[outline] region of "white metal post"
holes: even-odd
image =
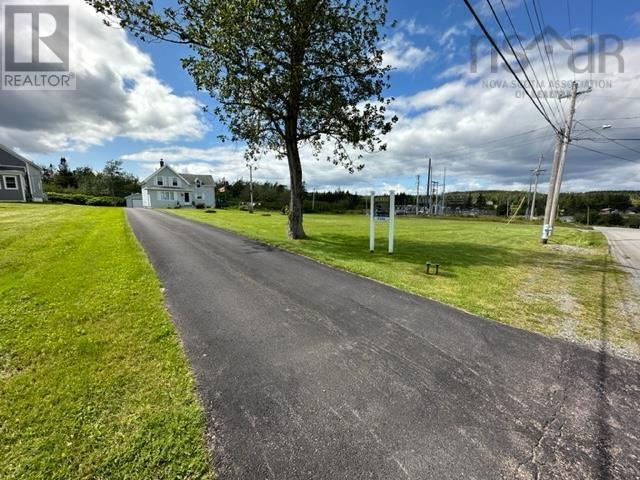
[[[393,253],[394,243],[394,235],[395,213],[395,194],[394,190],[390,190],[389,207],[389,214],[388,237],[388,253],[391,254]]]
[[[374,216],[375,204],[375,192],[371,190],[370,197],[370,205],[369,209],[370,217],[370,252],[372,253],[374,252],[375,236],[375,220]]]

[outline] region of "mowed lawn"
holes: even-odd
[[[0,479],[192,479],[211,478],[205,444],[203,413],[194,389],[194,383],[168,314],[164,308],[160,284],[125,220],[123,209],[115,208],[53,205],[0,205]]]
[[[387,222],[376,222],[376,252],[371,256],[368,246],[368,218],[360,215],[304,215],[307,240],[291,241],[286,238],[286,216],[276,213],[267,216],[257,212],[253,214],[231,209],[208,213],[202,210],[182,209],[169,212],[191,219],[212,224],[315,259],[466,310],[516,327],[598,346],[603,339],[617,349],[636,355],[640,353],[640,329],[637,306],[626,277],[612,262],[603,236],[597,232],[565,227],[558,227],[551,244],[545,247],[539,244],[540,226],[518,225],[485,221],[397,217],[394,255],[387,255]],[[441,264],[440,275],[425,275],[425,261]]]

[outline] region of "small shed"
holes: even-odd
[[[126,205],[126,207],[131,208],[142,208],[143,206],[142,194],[140,193],[133,193],[125,197]]]

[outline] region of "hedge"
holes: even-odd
[[[101,206],[125,206],[126,203],[124,198],[119,197],[101,196],[96,196],[74,193],[69,193],[47,192],[48,200],[53,203],[66,203],[82,205]]]

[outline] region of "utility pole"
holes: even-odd
[[[312,211],[314,211],[315,207],[315,200],[316,188],[314,188],[314,190],[312,194]]]
[[[253,165],[249,163],[250,177],[250,205],[249,212],[253,214],[254,208],[253,187],[253,182],[252,175]]]
[[[542,153],[539,159],[539,163],[537,168],[532,171],[535,177],[535,181],[532,200],[531,205],[531,209],[529,215],[529,219],[532,221],[534,217],[535,213],[536,198],[539,178],[540,174],[546,170],[540,168],[544,157]]]
[[[431,163],[431,159],[430,157],[428,161],[427,188],[427,202],[428,214],[431,214],[431,176],[432,172]]]
[[[445,206],[446,186],[446,167],[444,167],[443,180],[442,190],[441,197],[441,214],[445,216]]]
[[[530,174],[530,181],[528,189],[527,198],[527,205],[525,215],[528,219],[530,210],[531,202],[532,187],[533,181],[533,174]]]
[[[561,187],[568,146],[571,141],[571,132],[573,124],[577,96],[590,92],[591,88],[581,92],[578,91],[578,83],[574,81],[572,87],[570,96],[571,100],[569,115],[566,121],[565,127],[559,132],[556,147],[554,154],[554,163],[552,167],[549,189],[545,211],[545,219],[541,239],[542,244],[546,244],[552,233],[558,209],[560,191]]]
[[[389,195],[389,208],[388,231],[388,253],[392,254],[394,250],[394,244],[395,222],[395,194],[394,190],[390,190]]]
[[[420,175],[418,174],[416,178],[417,178],[416,198],[416,213],[415,211],[416,216],[418,215],[419,207],[419,201],[420,181]]]
[[[369,232],[370,238],[370,253],[374,253],[375,239],[375,221],[374,217],[375,197],[375,192],[371,190],[370,195],[370,209],[369,213],[370,223],[370,228]]]
[[[437,181],[432,181],[432,193],[433,197],[432,212],[433,215],[437,215],[438,209],[438,204],[439,186],[439,182]]]

